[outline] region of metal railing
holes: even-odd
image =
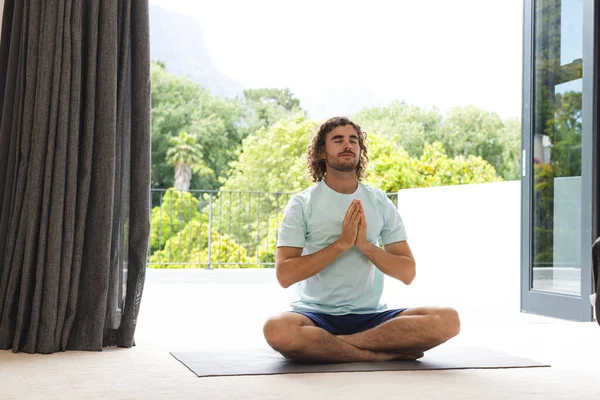
[[[172,189],[152,189],[152,207],[150,243],[148,257],[148,266],[162,268],[273,268],[279,225],[288,201],[295,193],[291,192],[225,191],[196,190],[180,191]],[[389,193],[388,197],[397,205],[397,193]]]

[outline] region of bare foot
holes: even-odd
[[[375,361],[416,361],[424,356],[424,352],[406,353],[403,354],[397,353],[377,352],[376,355]]]
[[[359,349],[357,347],[356,358],[352,359],[348,359],[344,361],[335,361],[324,359],[320,360],[308,357],[308,358],[301,355],[289,353],[286,354],[280,353],[291,362],[299,364],[324,364],[337,363],[360,362],[368,362],[379,361],[378,357],[379,357],[378,353],[372,351]]]

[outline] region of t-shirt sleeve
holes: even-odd
[[[385,198],[384,202],[383,213],[384,224],[380,235],[382,244],[385,245],[396,242],[408,240],[404,224],[400,215],[394,203],[384,194]]]
[[[285,246],[286,247],[296,247],[303,248],[305,244],[306,234],[306,221],[302,202],[296,197],[292,197],[288,203],[284,212],[278,235],[277,243],[277,247]]]

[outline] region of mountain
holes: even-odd
[[[243,95],[244,85],[225,75],[214,67],[203,39],[203,34],[199,23],[192,18],[180,13],[166,9],[154,4],[150,4],[150,31],[151,59],[165,62],[167,71],[179,75],[184,75],[216,94],[226,97],[234,97]]]
[[[151,56],[153,60],[165,62],[167,71],[174,74],[186,76],[205,87],[215,94],[226,97],[241,97],[246,86],[221,72],[214,66],[204,41],[201,25],[194,19],[182,13],[165,8],[155,4],[150,4],[150,34]],[[385,99],[368,88],[353,86],[344,87],[300,88],[296,91],[290,88],[296,97],[300,99],[302,108],[308,111],[309,116],[317,121],[340,115],[350,116],[365,107],[382,106],[390,99]]]

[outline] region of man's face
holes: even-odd
[[[350,125],[345,125],[334,129],[326,135],[325,142],[325,153],[324,157],[328,167],[341,172],[350,172],[355,170],[360,160],[360,148],[358,134],[356,130]]]

